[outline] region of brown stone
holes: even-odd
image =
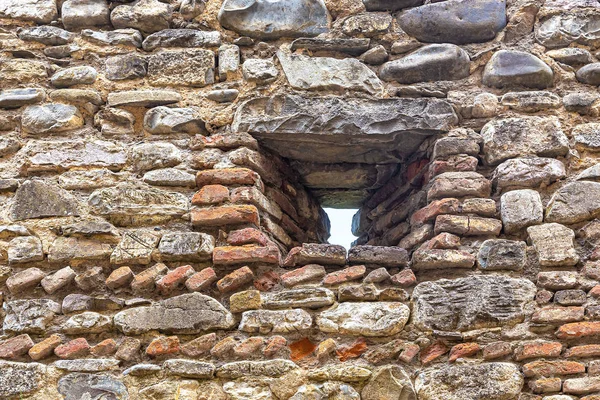
[[[262,246],[266,246],[269,242],[268,238],[265,234],[258,230],[253,228],[243,228],[245,229],[236,230],[229,233],[227,237],[227,243],[232,246],[240,246],[250,244],[257,244]]]
[[[426,365],[447,353],[448,353],[449,349],[444,343],[440,341],[436,341],[421,351],[420,356],[420,360],[422,364]]]
[[[564,355],[566,357],[584,358],[587,357],[600,357],[600,344],[591,344],[585,345],[575,346],[568,349],[567,350]]]
[[[97,357],[103,357],[112,356],[117,350],[117,343],[111,338],[106,339],[92,347],[90,350],[91,354]]]
[[[141,292],[153,290],[155,287],[155,283],[159,276],[167,272],[168,268],[163,263],[158,263],[153,266],[141,272],[135,276],[131,284],[132,289],[137,292]]]
[[[286,347],[288,341],[282,336],[276,335],[269,338],[266,343],[265,347],[263,350],[263,355],[268,358],[276,356],[282,349]]]
[[[489,344],[484,347],[483,352],[483,358],[486,360],[491,360],[505,357],[512,353],[512,348],[510,343],[506,342],[495,342]]]
[[[447,214],[454,214],[459,212],[460,203],[457,199],[451,198],[446,198],[444,199],[436,200],[432,202],[427,206],[413,213],[410,221],[411,225],[420,225],[435,220],[438,215]]]
[[[90,346],[85,338],[78,338],[65,343],[58,346],[54,349],[54,354],[58,357],[62,359],[74,359],[83,357],[87,355],[90,350]]]
[[[254,185],[260,182],[260,176],[255,172],[246,168],[233,168],[229,169],[219,169],[199,171],[196,177],[196,185],[201,188],[206,185],[213,184],[219,184],[227,186],[232,185]]]
[[[273,271],[267,271],[262,275],[254,281],[254,287],[259,290],[265,292],[263,291],[268,291],[272,289],[279,283],[280,279],[278,274]]]
[[[591,337],[595,337],[600,336],[600,321],[587,321],[581,322],[570,323],[560,326],[556,334],[557,338],[562,339],[573,339]]]
[[[515,350],[514,357],[516,361],[521,361],[527,359],[545,357],[556,357],[560,356],[562,349],[562,344],[558,342],[533,342],[529,343],[525,343],[521,345]]]
[[[584,364],[572,361],[551,361],[541,360],[528,363],[523,366],[523,372],[526,377],[535,377],[542,376],[546,377],[554,375],[568,375],[577,374],[585,372],[585,366]]]
[[[133,271],[128,266],[124,266],[116,269],[109,275],[105,282],[106,286],[110,289],[113,290],[129,285],[134,278]]]
[[[9,277],[6,281],[6,285],[12,294],[17,294],[24,291],[35,287],[46,277],[46,273],[37,268],[30,268],[14,274]]]
[[[146,349],[146,354],[151,357],[158,357],[177,354],[180,350],[180,344],[178,336],[174,336],[166,337],[162,336],[153,340]]]
[[[346,251],[341,245],[321,244],[305,243],[300,247],[292,248],[285,259],[283,265],[287,267],[291,267],[299,265],[315,264],[332,265],[346,265]]]
[[[116,358],[127,362],[135,360],[138,357],[142,344],[140,340],[136,338],[126,337],[119,345],[118,349],[115,355]]]
[[[295,342],[294,342],[289,345],[291,353],[291,361],[297,362],[305,358],[313,353],[317,347],[314,343],[312,343],[308,338],[304,338],[300,340]]]
[[[264,339],[261,337],[251,337],[237,344],[233,349],[233,354],[237,357],[243,359],[247,358],[258,352],[264,343]]]
[[[213,227],[229,225],[250,224],[259,225],[260,218],[256,207],[251,205],[236,205],[234,206],[224,206],[212,208],[198,209],[192,210],[191,215],[192,223],[194,227]]]
[[[496,219],[458,215],[441,215],[436,218],[434,229],[434,233],[438,234],[442,232],[447,232],[463,236],[498,236],[502,229],[502,222]]]
[[[187,289],[193,292],[200,291],[207,288],[211,285],[218,280],[217,276],[215,272],[212,268],[208,267],[192,275],[185,283]]]
[[[181,353],[188,357],[195,358],[199,357],[209,352],[216,342],[217,337],[215,333],[208,333],[210,334],[203,335],[186,343],[181,346]]]
[[[35,361],[41,360],[50,356],[54,353],[55,348],[61,344],[62,340],[58,334],[54,334],[49,337],[36,344],[30,348],[28,353],[31,358]]]
[[[543,393],[560,392],[562,385],[562,380],[557,377],[555,378],[543,378],[531,381],[530,381],[529,385],[534,393]]]
[[[211,355],[217,358],[223,358],[227,356],[233,349],[237,343],[236,338],[230,336],[223,339],[214,345],[210,352]]]
[[[236,290],[244,286],[253,281],[254,277],[254,274],[250,268],[246,267],[242,267],[225,276],[217,282],[217,287],[221,293],[228,293]]]
[[[208,205],[213,205],[223,203],[229,200],[229,192],[228,188],[222,185],[206,185],[201,188],[192,198],[192,204],[201,206]]]
[[[353,342],[347,345],[339,346],[336,350],[336,354],[338,358],[342,363],[350,359],[358,358],[367,351],[368,346],[365,338],[360,337]]]
[[[319,280],[326,275],[326,271],[324,267],[320,265],[310,264],[303,267],[286,273],[280,276],[283,283],[285,287],[292,287],[299,284],[307,282]]]
[[[390,278],[392,283],[401,287],[410,287],[416,285],[417,279],[414,273],[411,269],[404,269]]]

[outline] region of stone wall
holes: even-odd
[[[600,123],[599,0],[0,0],[0,303],[0,399],[51,400],[246,400],[600,400],[600,194]],[[320,206],[359,208],[352,225],[358,240],[352,249],[327,244],[329,221]]]

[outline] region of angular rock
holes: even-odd
[[[541,186],[547,186],[556,181],[566,177],[566,172],[564,164],[560,161],[552,158],[533,157],[529,158],[517,158],[508,160],[497,166],[494,172],[493,182],[498,189],[503,189],[516,187],[537,188]]]
[[[24,88],[22,89],[8,89],[0,91],[0,108],[10,109],[15,108],[19,108],[23,106],[38,103],[45,99],[45,92],[43,89],[35,88]]]
[[[509,191],[501,196],[501,203],[500,212],[505,232],[514,234],[529,226],[541,224],[543,220],[543,212],[544,208],[538,191],[528,189]]]
[[[501,104],[517,111],[532,113],[549,109],[555,109],[560,107],[561,103],[561,98],[557,95],[553,93],[545,91],[529,91],[525,92],[509,92],[502,96],[501,100]]]
[[[160,236],[153,231],[140,230],[138,231],[131,231],[124,234],[119,244],[111,254],[110,261],[113,264],[121,265],[126,264],[150,264],[152,253],[160,241]]]
[[[2,341],[0,344],[0,358],[11,359],[15,359],[23,355],[27,354],[30,349],[34,346],[34,342],[33,342],[28,334],[23,334]]]
[[[220,378],[231,379],[236,379],[244,377],[253,376],[279,377],[289,372],[298,368],[298,366],[293,362],[289,360],[279,359],[264,361],[242,361],[227,363],[217,369],[216,376]]]
[[[120,360],[108,359],[75,359],[71,360],[59,360],[54,362],[53,366],[60,370],[64,370],[70,372],[96,372],[105,371],[109,370],[114,369],[118,366]]]
[[[261,296],[262,306],[268,309],[295,308],[320,308],[334,304],[336,299],[334,294],[330,289],[314,287],[316,288],[305,288],[293,289],[272,293],[266,293]]]
[[[264,334],[271,333],[290,333],[300,331],[304,331],[310,329],[312,325],[312,317],[305,311],[301,309],[293,309],[289,310],[276,311],[264,310],[253,310],[243,312],[241,321],[238,329],[243,332]]]
[[[83,29],[81,32],[82,37],[94,42],[101,44],[133,46],[141,49],[143,37],[141,33],[136,29],[117,29],[110,31],[98,31],[87,29]]]
[[[433,44],[421,48],[403,58],[385,63],[380,70],[380,76],[383,81],[395,81],[405,84],[434,81],[446,81],[459,80],[469,76],[469,66],[470,62],[468,54],[458,46],[451,44]]]
[[[33,41],[50,46],[64,45],[73,41],[75,35],[66,30],[51,26],[35,26],[33,27],[24,27],[19,29],[17,33],[19,39],[27,41]]]
[[[112,327],[112,319],[111,317],[94,312],[84,312],[71,317],[60,327],[66,334],[77,335],[99,333],[110,331]]]
[[[284,49],[280,49],[277,53],[277,57],[290,84],[294,89],[309,90],[344,91],[345,90],[365,92],[371,94],[380,93],[383,89],[383,85],[375,73],[358,60],[350,58],[344,59],[338,59],[326,57],[312,57],[301,55],[293,55]]]
[[[41,239],[31,236],[26,237],[16,237],[9,242],[8,251],[8,258],[9,264],[19,264],[44,260],[44,256]]]
[[[380,368],[373,373],[371,378],[362,390],[361,395],[361,399],[366,400],[386,400],[390,399],[407,400],[416,400],[416,394],[410,376],[405,370],[398,366],[393,365]]]
[[[211,50],[197,49],[193,50],[169,51],[164,51],[150,56],[148,60],[148,78],[151,85],[158,86],[175,86],[179,85],[197,87],[202,87],[214,83],[215,56]]]
[[[527,117],[521,118],[498,119],[490,122],[483,127],[481,132],[484,142],[483,146],[484,158],[489,165],[496,165],[508,159],[530,155],[535,155],[543,157],[554,157],[566,155],[569,149],[568,140],[562,130],[559,120],[554,117]]]
[[[315,51],[336,51],[354,55],[360,55],[369,49],[370,38],[322,38],[318,37],[316,38],[301,38],[294,40],[291,44],[291,50],[304,49]]]
[[[176,47],[180,48],[217,47],[221,44],[221,34],[217,31],[202,31],[194,29],[165,29],[147,36],[142,45],[143,49],[149,52],[159,48],[163,48]]]
[[[279,74],[279,72],[272,60],[256,59],[247,59],[242,66],[242,71],[244,79],[249,82],[253,82],[259,85],[262,85],[273,82]]]
[[[112,24],[116,29],[129,28],[135,28],[147,33],[151,33],[170,28],[169,27],[172,19],[173,9],[171,5],[163,3],[157,0],[142,0],[129,4],[119,5],[113,9],[110,16]]]
[[[67,192],[61,189],[47,184],[41,181],[34,181],[28,180],[21,185],[14,196],[13,203],[11,208],[10,215],[13,220],[21,220],[37,218],[43,218],[61,216],[79,216],[79,207],[77,201]]]
[[[233,315],[213,298],[197,293],[191,293],[169,298],[151,306],[146,306],[128,309],[120,312],[114,316],[114,324],[119,330],[128,335],[144,333],[153,330],[158,330],[165,333],[186,334],[192,334],[215,329],[230,329],[234,324]]]
[[[11,294],[17,294],[26,290],[31,289],[36,287],[46,275],[44,272],[37,268],[30,268],[13,274],[6,279],[6,285],[9,290]]]
[[[204,233],[188,232],[176,232],[163,235],[159,244],[158,249],[162,260],[167,261],[191,261],[195,262],[210,259],[214,250],[215,240],[212,236]]]
[[[482,81],[484,85],[499,88],[518,86],[522,86],[530,88],[543,89],[552,86],[554,75],[552,69],[545,63],[537,57],[529,53],[512,50],[500,50],[495,53],[487,64],[484,71]]]
[[[11,398],[15,396],[21,397],[37,390],[42,386],[47,373],[46,368],[43,364],[37,363],[24,363],[0,361],[0,396],[7,398]]]
[[[341,245],[315,244],[305,243],[300,247],[293,248],[288,254],[284,262],[284,266],[289,266],[313,264],[338,265],[344,265],[346,262],[346,251]]]
[[[419,373],[415,382],[415,388],[420,400],[461,400],[468,399],[509,400],[515,398],[519,395],[524,384],[524,379],[517,365],[509,363],[481,363],[483,364],[448,365],[441,368],[432,367]]]
[[[319,0],[295,0],[291,1],[275,0],[255,0],[250,3],[237,0],[225,0],[218,14],[218,19],[223,27],[253,38],[268,39],[277,39],[281,37],[316,36],[328,30],[328,14],[324,3]]]
[[[109,375],[84,373],[71,373],[62,377],[58,382],[58,392],[63,395],[65,400],[96,399],[104,398],[118,400],[126,400],[130,397],[124,384]]]
[[[418,284],[413,291],[413,322],[422,329],[436,329],[446,331],[465,331],[482,328],[516,324],[524,319],[527,305],[534,300],[536,289],[535,285],[530,281],[525,279],[517,279],[501,276],[481,275],[452,280],[442,279],[437,281],[425,282]]]
[[[104,0],[67,0],[62,4],[61,16],[62,22],[66,29],[72,30],[86,27],[105,26],[110,25],[110,13],[108,3]]]
[[[210,379],[213,377],[215,370],[215,366],[210,363],[180,359],[173,359],[163,362],[163,368],[171,375],[175,375],[189,378],[202,379]]]
[[[115,56],[107,58],[105,63],[106,69],[106,77],[111,80],[116,81],[142,78],[147,75],[148,63],[145,59],[134,54],[126,54],[128,55]]]
[[[574,231],[558,223],[546,223],[541,225],[531,226],[526,229],[532,244],[537,252],[540,265],[544,267],[571,266],[578,264],[579,258],[574,247]]]
[[[0,16],[4,17],[13,18],[18,20],[31,21],[43,24],[48,24],[58,17],[58,13],[56,0],[4,0],[0,5]]]
[[[55,103],[57,104],[32,105],[24,109],[21,119],[22,128],[24,132],[33,135],[39,135],[51,133],[59,133],[75,129],[83,126],[84,122],[83,118],[78,110],[75,106]]]
[[[546,217],[546,222],[555,222],[565,224],[573,224],[584,221],[593,219],[600,216],[600,183],[594,182],[585,182],[582,181],[569,183],[555,192],[547,206]]]
[[[408,34],[423,42],[463,44],[491,41],[507,24],[505,0],[449,0],[440,4],[436,3],[414,8],[402,14],[398,19],[400,27]],[[449,31],[453,34],[448,35]]]
[[[595,152],[600,150],[600,123],[588,123],[586,124],[581,124],[574,127],[571,133],[575,140],[576,147]]]
[[[526,262],[526,243],[521,241],[515,241],[503,239],[493,239],[484,241],[479,249],[478,258],[478,265],[485,270],[522,270]]]
[[[43,289],[49,294],[53,294],[71,283],[72,283],[75,278],[76,274],[74,270],[68,266],[57,271],[51,275],[46,276],[41,282]]]
[[[598,23],[600,19],[600,15],[592,13],[581,13],[573,11],[554,15],[547,19],[536,29],[535,34],[537,41],[547,48],[552,48],[567,47],[572,43],[576,43],[586,45],[596,46],[600,40],[600,34],[595,27]]]
[[[469,197],[485,198],[490,196],[491,188],[491,182],[482,175],[475,172],[446,172],[437,176],[432,180],[431,185],[427,193],[427,200],[430,201],[435,199]]]
[[[378,336],[389,336],[397,334],[401,331],[408,320],[410,312],[409,308],[404,304],[396,302],[381,302],[367,303],[357,302],[355,303],[341,303],[328,310],[321,312],[317,318],[317,326],[322,332],[373,337]]]
[[[219,47],[218,54],[219,65],[218,66],[219,79],[222,81],[227,80],[228,76],[230,79],[235,77],[238,71],[240,64],[240,50],[238,46],[234,44],[224,44]]]
[[[153,170],[145,173],[143,177],[143,181],[151,185],[162,186],[194,187],[196,186],[195,181],[195,175],[186,172],[175,168],[165,168],[163,169]]]
[[[6,314],[3,324],[3,328],[6,332],[25,333],[43,333],[52,322],[56,314],[61,312],[61,305],[49,299],[33,299],[31,300],[16,300],[5,302],[3,308]]]
[[[144,127],[150,134],[169,134],[178,133],[201,134],[207,134],[205,124],[196,108],[174,108],[161,106],[150,109],[145,115],[144,120]]]

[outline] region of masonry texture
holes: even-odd
[[[600,0],[0,0],[0,400],[600,400],[600,173],[600,50]],[[352,224],[357,240],[351,250],[327,243],[331,223],[321,207],[358,208]]]

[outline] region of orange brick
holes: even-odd
[[[233,185],[253,185],[260,182],[260,176],[255,172],[246,168],[233,168],[229,169],[219,169],[199,171],[196,176],[196,183],[199,188],[210,184]]]
[[[166,355],[177,354],[180,350],[180,344],[178,336],[171,336],[169,337],[161,337],[154,339],[146,349],[146,354],[151,357],[156,357]]]
[[[210,205],[222,203],[228,201],[229,197],[229,192],[228,188],[222,185],[206,185],[201,188],[192,198],[192,205]]]
[[[516,361],[521,361],[527,359],[543,357],[556,357],[560,356],[562,349],[562,344],[558,342],[535,342],[531,343],[526,343],[518,347],[515,352],[514,356]]]
[[[426,348],[421,351],[420,356],[420,360],[424,365],[428,364],[447,353],[449,350],[445,344],[441,341],[437,341],[432,344]]]
[[[591,344],[589,345],[584,345],[572,347],[568,349],[565,353],[565,357],[575,357],[579,358],[588,357],[600,357],[600,344]]]
[[[573,339],[585,337],[596,336],[600,336],[600,321],[590,322],[584,322],[569,323],[561,326],[556,333],[556,336],[560,339]]]
[[[251,205],[237,205],[235,206],[226,206],[210,208],[196,209],[192,210],[191,215],[191,220],[194,227],[213,227],[229,225],[252,224],[259,225],[260,220],[258,211],[256,207]]]
[[[231,292],[238,289],[247,284],[253,281],[254,275],[251,269],[247,267],[243,267],[238,269],[227,275],[217,282],[217,287],[221,293],[226,293]]]
[[[568,375],[577,374],[585,372],[585,365],[578,362],[570,361],[551,361],[539,360],[541,361],[536,361],[523,365],[523,372],[527,378],[528,377],[544,376],[544,377],[556,375]]]
[[[449,358],[448,362],[453,362],[460,358],[472,356],[478,353],[481,347],[476,343],[470,342],[472,343],[463,343],[453,346],[450,351]]]
[[[272,264],[280,264],[280,253],[277,247],[274,245],[264,247],[262,246],[251,246],[232,246],[216,247],[213,252],[213,263],[217,265],[232,265],[258,262]]]

